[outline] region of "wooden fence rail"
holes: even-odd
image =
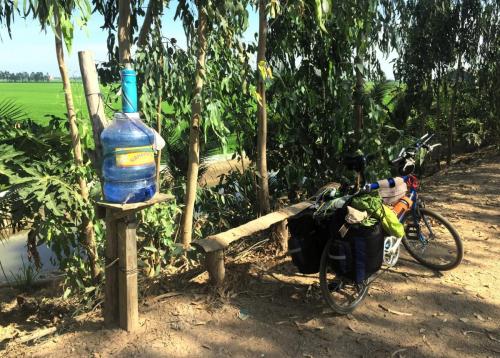
[[[218,286],[222,285],[225,277],[224,250],[233,242],[243,238],[248,237],[264,230],[268,229],[273,225],[284,221],[296,215],[310,207],[314,203],[310,201],[305,201],[289,206],[261,217],[237,227],[224,232],[201,239],[192,241],[194,245],[202,249],[205,253],[206,258],[205,263],[212,284]]]

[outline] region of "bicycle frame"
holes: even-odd
[[[424,246],[427,245],[428,241],[426,237],[422,233],[418,224],[421,218],[422,218],[425,224],[429,231],[431,239],[434,235],[431,226],[428,222],[426,217],[421,217],[420,211],[421,203],[418,197],[418,192],[416,187],[411,187],[410,190],[410,196],[409,196],[412,201],[411,212],[417,232],[418,239]],[[377,183],[366,184],[365,189],[368,191],[376,190],[379,189],[379,184]],[[407,184],[413,176],[409,175],[407,176],[403,176],[401,177]],[[394,178],[389,178],[387,179],[392,185],[394,182]],[[400,222],[404,219],[404,215],[399,218]]]
[[[429,232],[431,240],[434,236],[432,228],[428,221],[427,217],[420,214],[421,203],[418,198],[418,193],[416,189],[412,188],[410,190],[410,197],[413,201],[411,209],[411,214],[413,217],[414,224],[417,230],[418,239],[424,247],[428,244],[428,239],[424,236],[418,223],[422,218]]]

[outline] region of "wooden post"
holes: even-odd
[[[224,255],[223,250],[219,250],[215,251],[206,253],[206,262],[205,262],[207,270],[209,274],[210,282],[213,286],[219,287],[223,285],[224,280],[225,276]]]
[[[118,280],[119,284],[119,317],[120,327],[128,331],[132,331],[136,329],[138,325],[138,310],[137,261],[136,228],[135,213],[121,219],[117,223],[118,250],[119,264]]]
[[[122,204],[103,202],[97,202],[98,206],[106,211],[106,243],[105,298],[103,314],[106,326],[119,324],[120,328],[133,332],[138,326],[138,290],[137,279],[138,273],[137,262],[136,227],[135,213],[156,204],[174,199],[173,195],[158,193],[153,198],[146,202]]]
[[[274,226],[273,231],[276,241],[277,242],[279,247],[279,251],[278,254],[285,254],[288,250],[288,239],[289,233],[288,231],[287,220],[282,220],[284,221],[279,222]]]
[[[101,95],[96,67],[90,51],[80,51],[78,53],[80,69],[89,116],[92,124],[93,133],[93,137],[95,145],[94,158],[94,166],[99,176],[102,177],[101,172],[103,150],[100,136],[103,130],[107,127],[109,123],[105,116],[104,105]]]
[[[119,319],[118,288],[118,247],[117,228],[116,221],[113,217],[112,210],[106,210],[106,234],[105,257],[105,270],[104,311],[103,309],[105,323],[108,327],[117,323]]]
[[[286,219],[277,223],[272,226],[272,236],[275,241],[278,245],[278,249],[277,254],[280,255],[285,254],[288,250],[288,240],[289,234],[287,225],[288,221]],[[287,198],[283,197],[278,199],[278,204],[277,206],[278,210],[283,209]]]

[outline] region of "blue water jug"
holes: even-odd
[[[121,74],[122,96],[122,112],[127,113],[134,113],[138,111],[138,107],[137,104],[138,100],[137,95],[136,72],[131,69],[124,69],[119,73]]]
[[[153,197],[156,191],[156,167],[153,148],[154,140],[154,131],[145,125],[139,118],[138,113],[116,113],[113,122],[102,132],[101,137],[104,152],[103,169],[104,184],[103,188],[105,201],[119,203],[132,203],[146,201]]]

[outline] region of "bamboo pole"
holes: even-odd
[[[92,54],[90,51],[80,51],[78,54],[80,69],[89,116],[92,124],[93,133],[93,137],[95,145],[94,160],[94,166],[100,178],[102,178],[102,171],[103,149],[101,139],[100,137],[103,130],[107,127],[109,123],[105,116],[104,105],[101,94],[99,85],[98,76]]]

